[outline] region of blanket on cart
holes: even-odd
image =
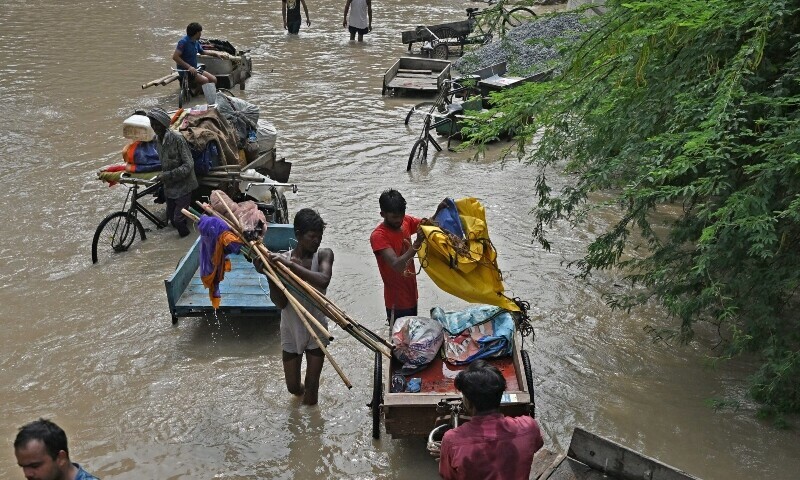
[[[200,112],[192,112],[184,116],[180,124],[179,131],[187,141],[193,150],[200,151],[205,150],[208,143],[212,141],[217,141],[227,165],[238,165],[244,167],[245,163],[239,154],[238,143],[234,127],[215,108]]]
[[[482,358],[492,358],[508,356],[512,353],[515,323],[513,318],[509,312],[499,307],[487,305],[475,305],[461,311],[453,312],[445,312],[441,307],[434,307],[431,311],[431,317],[442,325],[444,332],[444,355],[447,362],[457,365],[463,365]]]

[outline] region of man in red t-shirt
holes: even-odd
[[[406,214],[406,201],[397,190],[389,189],[380,194],[379,202],[383,221],[375,228],[370,237],[371,246],[377,260],[384,287],[384,299],[388,319],[417,315],[418,294],[415,268],[413,257],[424,240],[424,235],[418,232],[421,219]],[[417,232],[417,236],[412,245],[411,236]],[[443,207],[441,203],[436,213]]]
[[[484,360],[476,360],[455,377],[455,386],[462,393],[463,405],[472,418],[458,427],[445,433],[441,442],[439,472],[445,480],[465,480],[469,479],[492,480],[507,480],[528,479],[534,454],[543,446],[543,439],[537,421],[529,416],[507,417],[499,412],[502,395],[506,387],[505,379],[498,369]]]

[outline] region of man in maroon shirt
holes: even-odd
[[[532,465],[533,456],[544,444],[537,421],[528,416],[508,417],[498,412],[502,395],[506,387],[505,379],[497,368],[483,360],[476,360],[456,376],[455,385],[462,394],[464,407],[472,417],[469,421],[445,433],[442,440],[439,473],[446,480],[457,479],[512,480],[528,479]]]
[[[383,220],[374,230],[370,237],[371,246],[377,260],[379,269],[384,285],[384,299],[388,319],[417,315],[418,294],[415,267],[413,259],[425,238],[418,230],[421,219],[406,214],[406,201],[397,190],[390,189],[383,192],[379,198],[380,214]],[[436,213],[447,204],[443,201],[437,209]],[[417,232],[417,236],[412,245],[411,236]]]

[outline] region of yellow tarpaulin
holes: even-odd
[[[420,262],[424,270],[437,286],[449,293],[471,303],[495,305],[513,312],[519,312],[521,308],[509,298],[505,296],[501,273],[496,262],[497,254],[489,239],[484,208],[476,198],[464,198],[454,202],[460,217],[466,240],[461,240],[438,227],[429,225],[421,226],[426,239],[419,251]]]

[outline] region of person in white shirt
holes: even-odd
[[[348,28],[351,41],[355,40],[356,34],[358,34],[358,41],[362,43],[364,35],[372,30],[372,13],[371,0],[347,0],[344,9],[344,14],[343,27]]]

